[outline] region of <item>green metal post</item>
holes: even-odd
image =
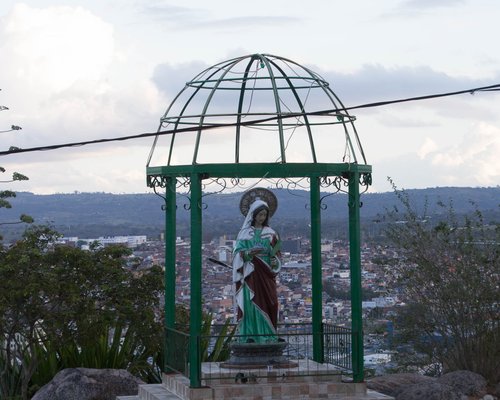
[[[311,244],[312,266],[312,318],[313,340],[313,360],[317,362],[323,363],[324,359],[322,326],[322,277],[321,242],[321,219],[319,177],[311,177],[310,199],[311,219]]]
[[[164,275],[165,281],[164,312],[166,333],[165,334],[164,361],[163,372],[167,373],[171,371],[171,366],[175,364],[175,343],[173,339],[172,333],[169,329],[175,328],[175,289],[176,267],[176,248],[175,244],[176,234],[176,178],[168,177],[166,181],[165,206],[165,271]]]
[[[352,342],[352,358],[353,378],[354,382],[362,382],[364,379],[364,365],[362,317],[361,258],[360,249],[361,242],[360,233],[360,200],[359,183],[360,175],[358,171],[354,171],[349,174],[349,201],[348,205],[349,209],[349,232],[350,254],[350,276],[351,290]]]
[[[165,326],[172,329],[175,328],[175,298],[176,262],[176,178],[167,178],[166,189],[166,196],[165,200],[166,204],[165,217],[165,259]]]
[[[199,342],[201,331],[201,310],[202,306],[201,297],[201,291],[202,287],[201,282],[202,277],[201,273],[202,257],[201,253],[202,243],[202,220],[201,197],[202,193],[201,188],[201,174],[192,174],[190,186],[191,192],[190,206],[191,214],[191,252],[190,275],[191,283],[190,287],[191,291],[190,296],[190,326],[189,349],[189,369],[190,387],[196,388],[201,386],[201,382],[200,371],[201,371]]]

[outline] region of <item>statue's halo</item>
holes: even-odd
[[[255,200],[259,199],[266,202],[269,207],[269,218],[273,216],[278,206],[278,202],[276,196],[270,190],[265,188],[258,187],[250,189],[243,193],[240,202],[240,210],[243,215],[246,216],[251,205]]]

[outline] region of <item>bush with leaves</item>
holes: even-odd
[[[118,246],[99,248],[95,247],[88,251],[57,244],[58,233],[45,226],[33,226],[26,230],[23,239],[0,253],[0,398],[7,398],[17,393],[26,400],[32,392],[33,377],[43,376],[42,365],[48,370],[79,366],[83,361],[86,366],[101,367],[113,365],[105,362],[105,358],[121,356],[120,367],[137,372],[138,368],[148,368],[147,358],[159,352],[161,347],[162,329],[159,313],[159,297],[163,287],[161,268],[155,267],[138,277],[124,267],[131,250]],[[36,385],[40,386],[45,378],[37,379]],[[52,371],[44,375],[50,377]],[[115,337],[120,332],[120,339]]]
[[[493,383],[500,381],[500,225],[485,223],[480,212],[476,211],[473,215],[456,216],[452,204],[438,203],[445,212],[440,220],[433,222],[428,217],[427,207],[419,212],[413,208],[408,193],[393,188],[401,203],[402,209],[395,208],[388,212],[389,223],[387,231],[388,237],[400,250],[400,258],[387,269],[394,279],[395,287],[399,288],[406,304],[399,314],[399,328],[405,340],[411,342],[419,354],[427,356],[420,362],[430,365],[440,365],[444,372],[452,370],[468,370],[479,373]]]

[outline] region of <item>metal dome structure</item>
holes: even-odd
[[[312,312],[311,325],[314,362],[323,363],[327,354],[322,305],[321,215],[324,208],[322,191],[345,192],[349,222],[349,248],[351,291],[350,369],[354,382],[364,382],[361,294],[360,214],[360,188],[366,190],[371,183],[371,167],[367,162],[354,124],[355,117],[350,115],[327,81],[315,72],[288,59],[268,54],[252,54],[222,62],[204,70],[187,83],[174,99],[162,117],[147,163],[147,184],[165,199],[165,328],[167,345],[165,371],[175,371],[188,375],[191,388],[200,388],[202,382],[200,349],[202,314],[202,251],[203,199],[210,184],[216,184],[224,190],[229,186],[243,188],[244,179],[268,180],[281,187],[292,181],[306,182],[309,194],[311,258]],[[179,333],[175,328],[176,240],[177,190],[188,190],[190,221],[190,323],[188,339],[178,337]],[[176,361],[176,356],[190,358]],[[188,344],[186,348],[179,346],[180,342]]]
[[[156,136],[147,166],[209,163],[288,162],[346,162],[366,164],[366,160],[354,123],[355,117],[350,115],[327,81],[315,72],[288,59],[268,54],[252,54],[222,62],[206,69],[189,81],[172,102],[161,119],[159,133],[167,131],[168,135]],[[259,149],[255,151],[256,144],[263,144]]]

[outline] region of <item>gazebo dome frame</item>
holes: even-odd
[[[362,319],[361,315],[360,188],[366,190],[371,183],[371,166],[367,164],[354,123],[355,117],[351,116],[325,80],[314,72],[290,60],[267,54],[252,54],[223,62],[206,69],[189,81],[172,102],[162,118],[147,164],[147,184],[157,192],[164,189],[165,207],[165,324],[167,329],[175,328],[176,222],[176,197],[179,184],[189,189],[191,239],[190,262],[190,312],[189,349],[189,377],[191,387],[200,387],[201,382],[198,352],[202,311],[201,283],[202,279],[202,202],[204,185],[208,182],[224,182],[221,186],[226,187],[225,179],[238,182],[242,179],[274,179],[281,180],[308,179],[310,188],[312,312],[312,332],[321,332],[322,324],[321,211],[322,205],[321,189],[327,187],[348,193],[352,326],[352,365],[354,382],[360,382],[364,380]],[[233,158],[227,162],[198,162],[204,135],[213,130],[224,130],[234,145]],[[259,162],[243,162],[241,141],[244,135],[251,136],[255,130],[277,138],[278,145],[270,159]],[[317,152],[316,132],[321,129],[339,128],[344,144],[343,163],[320,162]],[[304,132],[302,143],[308,143],[308,162],[289,162],[288,146],[299,128]],[[175,156],[180,139],[187,134],[194,136],[191,163],[175,163]],[[323,344],[320,335],[313,335],[313,361],[323,362]],[[168,157],[158,165],[153,165],[163,137],[168,139]],[[236,93],[236,109],[230,109],[232,103],[219,94]],[[313,93],[318,93],[329,103],[309,101]],[[254,102],[257,93],[262,93],[268,97],[261,97],[263,108]],[[216,99],[223,102],[224,110],[215,103]]]

